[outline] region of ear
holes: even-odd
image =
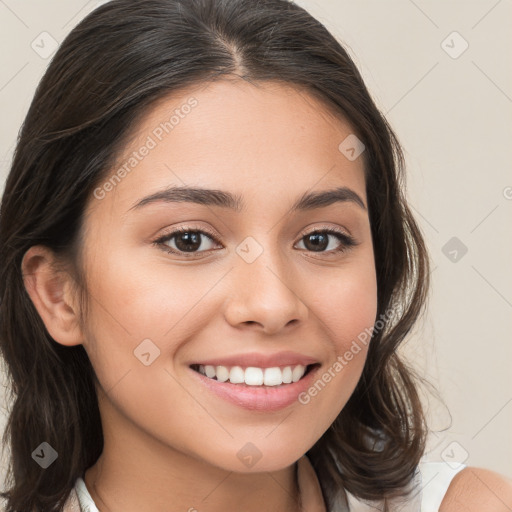
[[[46,327],[51,337],[57,342],[63,345],[70,346],[81,344],[83,340],[83,335],[79,326],[78,317],[74,299],[71,293],[72,287],[71,276],[62,272],[58,272],[54,269],[55,255],[49,248],[40,245],[31,247],[24,255],[21,266],[25,288]]]

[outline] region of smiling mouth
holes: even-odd
[[[259,387],[288,385],[299,381],[315,367],[320,366],[318,362],[307,366],[299,365],[277,366],[268,368],[233,366],[220,366],[193,364],[189,366],[191,369],[212,380],[216,380],[220,382],[228,382],[232,384]]]

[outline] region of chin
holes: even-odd
[[[274,440],[274,444],[268,439],[259,443],[250,441],[243,443],[241,447],[233,452],[229,450],[234,456],[227,456],[224,451],[215,464],[225,470],[243,474],[250,474],[264,472],[275,472],[280,471],[292,465],[306,453],[307,449],[297,451],[297,444],[289,443],[289,450],[283,450]]]

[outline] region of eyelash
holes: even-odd
[[[164,243],[168,242],[178,235],[185,233],[198,233],[206,236],[216,243],[220,245],[216,237],[216,235],[206,229],[199,229],[187,227],[181,227],[166,234],[154,241],[153,244],[168,253],[192,258],[196,255],[206,251],[187,252],[181,251],[176,251]],[[308,236],[319,233],[324,234],[330,234],[336,236],[340,244],[339,248],[328,251],[318,251],[319,254],[335,254],[343,252],[359,244],[352,236],[348,235],[342,231],[332,227],[326,227],[324,228],[318,228],[301,236],[300,240]],[[308,251],[314,253],[317,251]]]

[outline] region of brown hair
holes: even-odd
[[[403,155],[394,133],[373,102],[351,58],[324,26],[299,6],[287,0],[114,0],[93,11],[68,35],[54,57],[38,87],[19,136],[0,210],[0,352],[6,364],[12,403],[3,442],[11,447],[8,487],[2,495],[7,501],[6,511],[60,511],[77,478],[98,459],[104,445],[94,382],[95,374],[83,346],[65,347],[51,339],[24,286],[20,262],[30,246],[41,244],[53,250],[73,274],[78,288],[87,297],[80,258],[83,212],[95,186],[108,176],[131,131],[151,104],[177,90],[202,83],[237,76],[254,84],[271,80],[302,87],[348,121],[366,147],[364,154],[367,193],[378,286],[378,318],[385,318],[383,328],[374,331],[362,375],[356,389],[334,423],[307,453],[316,471],[329,511],[346,498],[345,490],[362,499],[386,499],[404,494],[424,451],[427,428],[413,373],[397,354],[397,347],[410,331],[424,308],[428,288],[429,262],[422,236],[404,198]],[[33,462],[31,453],[44,439],[58,452],[58,460],[45,470]]]

